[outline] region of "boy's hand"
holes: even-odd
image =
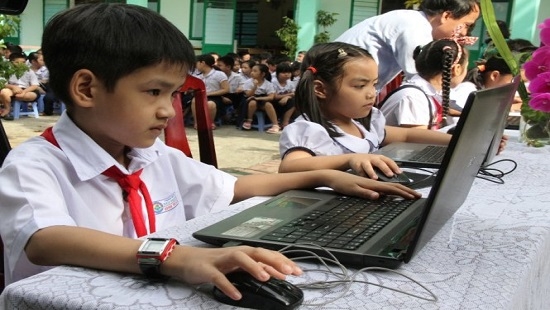
[[[327,183],[329,187],[342,194],[366,198],[367,199],[378,199],[380,194],[397,195],[407,199],[416,199],[421,197],[421,194],[400,184],[382,182],[340,171],[332,170],[328,172]]]
[[[374,170],[374,167],[376,167],[389,177],[391,177],[395,174],[400,174],[402,172],[398,165],[391,159],[383,155],[365,154],[361,154],[357,153],[352,156],[349,161],[349,166],[354,172],[360,176],[367,177],[374,179],[379,179]]]
[[[241,269],[251,274],[260,281],[267,281],[271,276],[281,279],[285,279],[286,275],[299,275],[303,272],[294,262],[287,258],[281,253],[261,248],[257,248],[246,246],[240,246],[224,248],[201,248],[177,246],[174,251],[171,257],[167,259],[163,266],[170,261],[170,270],[166,270],[171,275],[183,281],[191,284],[212,283],[227,295],[236,300],[240,299],[241,295],[237,289],[233,286],[225,276],[225,274],[236,270]],[[175,265],[182,267],[181,269],[171,269]]]

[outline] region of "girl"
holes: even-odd
[[[453,123],[447,115],[459,116],[460,112],[456,110],[450,111],[450,89],[461,83],[467,73],[468,57],[467,52],[462,46],[452,39],[443,39],[434,41],[422,47],[417,47],[414,52],[414,56],[417,73],[394,92],[389,94],[386,98],[378,107],[385,117],[387,125],[413,128],[438,129]]]
[[[291,66],[287,63],[279,63],[276,68],[276,79],[272,82],[275,89],[275,97],[274,99],[277,116],[281,119],[281,127],[283,128],[288,125],[295,111],[294,97],[295,87],[291,80],[292,72]]]
[[[460,84],[451,91],[451,99],[455,101],[458,106],[463,107],[470,93],[477,90],[499,86],[510,82],[514,77],[511,70],[497,50],[493,48],[486,51],[482,59],[478,62],[477,66],[469,71],[464,82]],[[531,42],[523,39],[507,40],[508,46],[512,52],[519,58],[521,64],[527,60],[531,54],[536,48]],[[520,112],[522,100],[517,95],[511,110]]]
[[[371,55],[365,49],[346,43],[333,42],[315,45],[307,52],[302,66],[303,74],[297,87],[295,95],[296,108],[300,115],[295,122],[285,128],[280,139],[280,151],[282,158],[279,172],[315,170],[323,168],[345,170],[352,169],[355,173],[377,179],[373,166],[378,168],[389,177],[402,172],[394,161],[384,156],[367,154],[377,150],[379,146],[399,141],[439,144],[447,145],[451,138],[449,134],[433,131],[385,126],[385,119],[381,112],[374,107],[377,92],[378,68]]]
[[[252,126],[252,119],[257,109],[264,110],[273,125],[265,132],[270,133],[277,133],[280,131],[275,110],[272,103],[275,97],[275,90],[271,81],[271,75],[266,64],[257,64],[252,67],[250,74],[252,78],[245,82],[243,86],[246,98],[247,112],[247,118],[241,127],[246,130],[250,130]]]

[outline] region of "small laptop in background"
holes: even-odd
[[[439,168],[443,157],[447,149],[447,146],[418,143],[400,142],[396,142],[385,146],[373,153],[384,155],[394,160],[401,167]],[[506,125],[506,121],[516,92],[519,85],[520,77],[515,77],[512,83],[490,89],[484,90],[483,98],[478,98],[488,104],[493,104],[508,103],[508,108],[503,111],[495,111],[500,116],[498,124],[494,128],[495,132],[493,140],[489,148],[487,157],[483,165],[491,162],[496,154]],[[485,120],[488,115],[480,114],[468,116],[474,118],[470,123],[474,126],[480,126]],[[474,100],[471,95],[467,101]],[[499,105],[499,109],[505,107]]]
[[[464,202],[495,135],[494,129],[500,122],[500,115],[509,109],[509,103],[504,100],[493,101],[503,90],[481,90],[470,95],[457,126],[428,197],[415,200],[405,200],[398,197],[390,196],[374,201],[340,195],[332,191],[304,190],[294,190],[283,193],[192,234],[195,238],[214,245],[225,246],[244,244],[277,250],[290,245],[325,255],[319,245],[329,251],[343,264],[360,267],[373,266],[395,268],[406,262],[434,236]],[[483,122],[479,122],[479,115],[483,115]]]

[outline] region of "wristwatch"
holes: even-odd
[[[155,280],[165,280],[170,277],[160,274],[160,266],[169,256],[174,248],[179,242],[173,238],[147,238],[140,246],[136,255],[139,266],[142,272],[147,278]]]

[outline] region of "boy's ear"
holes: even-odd
[[[321,99],[326,99],[327,95],[326,92],[326,88],[323,82],[319,80],[314,80],[313,82],[313,86],[314,92],[317,97]]]
[[[69,92],[73,101],[76,106],[85,107],[91,107],[94,105],[93,94],[98,81],[95,75],[89,70],[85,69],[82,69],[75,72],[72,77],[69,88]]]

